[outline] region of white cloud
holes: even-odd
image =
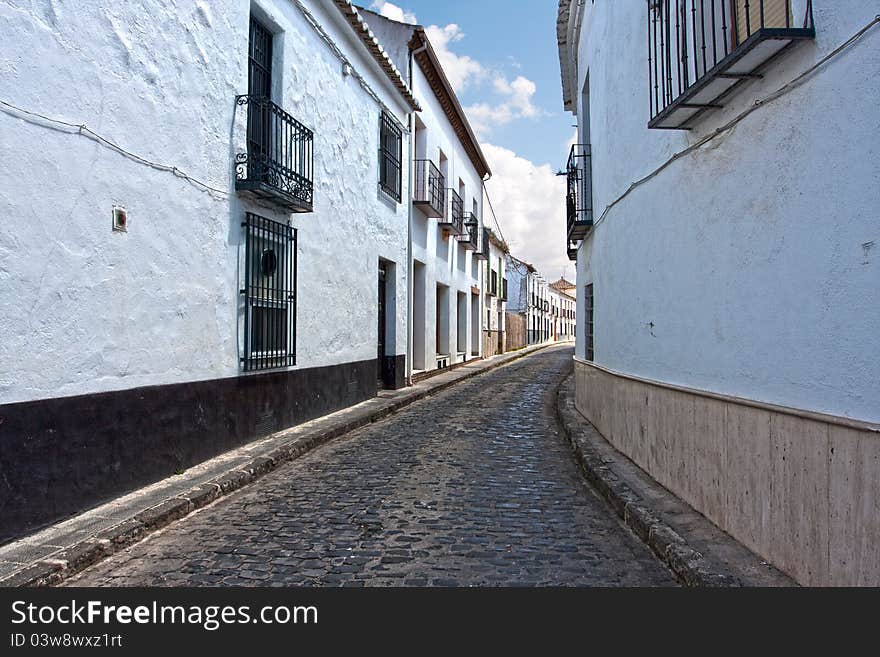
[[[504,234],[514,256],[534,265],[545,278],[552,282],[565,273],[570,281],[575,277],[574,263],[568,260],[566,252],[565,203],[565,178],[556,176],[553,167],[548,164],[538,165],[508,149],[488,143],[481,143],[482,148],[493,173],[487,187]],[[495,228],[490,215],[485,218],[486,225]]]
[[[470,105],[465,111],[477,135],[483,137],[489,134],[495,126],[507,124],[515,120],[540,117],[545,113],[532,102],[537,88],[533,81],[521,75],[511,80],[501,72],[493,70],[468,55],[460,55],[454,52],[452,45],[462,41],[466,35],[458,24],[451,23],[444,26],[430,25],[425,30],[443,69],[455,92],[459,95],[469,88],[487,86],[491,82],[488,92],[492,98]],[[417,23],[416,15],[390,2],[374,0],[370,8],[389,18],[400,22]],[[510,56],[513,68],[520,68],[519,63]]]
[[[435,25],[427,26],[426,32],[446,75],[457,94],[464,90],[470,84],[481,81],[486,77],[487,71],[481,63],[466,55],[457,55],[449,48],[449,44],[463,40],[465,35],[457,24],[452,23],[442,27]]]
[[[374,0],[370,6],[370,9],[375,11],[385,17],[398,22],[413,24],[417,24],[418,22],[415,14],[404,9],[390,2],[386,2],[379,0]]]
[[[493,81],[493,87],[496,94],[501,97],[500,102],[494,104],[486,103],[477,103],[466,108],[467,115],[478,135],[483,136],[488,135],[495,126],[507,124],[516,119],[529,118],[535,118],[543,115],[543,111],[531,101],[537,89],[534,82],[523,76],[517,76],[512,82],[502,75],[496,75]]]

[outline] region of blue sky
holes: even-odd
[[[453,23],[459,26],[464,37],[449,46],[456,54],[470,56],[487,68],[496,70],[510,79],[522,76],[534,82],[537,87],[532,102],[545,115],[529,120],[515,120],[508,124],[493,127],[490,136],[493,142],[506,147],[536,162],[553,162],[560,167],[567,156],[565,145],[573,132],[574,117],[563,112],[556,41],[556,2],[552,0],[519,0],[514,2],[495,0],[404,0],[398,3],[400,7],[415,14],[421,24],[443,26]],[[490,84],[466,85],[458,95],[463,105],[467,106],[482,102],[492,103],[500,100]]]
[[[393,2],[362,0],[362,4],[393,19],[419,23],[427,27],[428,35],[480,140],[494,175],[487,185],[503,233],[514,255],[535,265],[550,282],[564,274],[573,281],[574,268],[565,255],[564,182],[553,174],[564,166],[574,131],[575,116],[563,111],[555,31],[557,4],[554,0],[398,0]],[[483,214],[487,225],[495,227],[488,211]]]

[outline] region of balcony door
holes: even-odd
[[[271,98],[273,45],[273,36],[270,30],[252,17],[250,21],[248,67],[248,143],[249,179],[263,179],[268,173],[266,162],[272,159],[271,147],[272,113],[268,103]]]
[[[762,27],[761,0],[732,0],[733,12],[736,18],[737,28],[736,32],[737,44],[743,42]],[[790,0],[763,0],[763,27],[770,28],[777,28],[794,27],[792,10],[790,4]]]

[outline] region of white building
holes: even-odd
[[[569,164],[569,249],[577,261],[579,325],[576,350],[577,406],[616,447],[715,523],[804,584],[880,584],[880,364],[880,223],[880,133],[878,125],[880,42],[876,0],[780,0],[716,2],[579,2],[560,0],[558,31],[565,108],[578,116],[578,141]]]
[[[507,253],[506,258],[506,267],[508,282],[508,295],[507,310],[523,316],[526,322],[526,345],[536,345],[553,340],[551,305],[550,301],[551,291],[546,279],[531,265]]]
[[[552,329],[551,333],[553,341],[574,341],[576,333],[576,285],[561,277],[559,280],[549,285]]]
[[[508,291],[508,282],[505,268],[506,256],[508,249],[505,243],[489,228],[483,228],[483,248],[480,252],[485,258],[483,277],[484,287],[483,348],[484,357],[506,352],[506,315]]]
[[[457,365],[482,356],[481,319],[483,310],[481,268],[475,253],[480,250],[483,200],[483,181],[491,174],[484,155],[423,27],[394,21],[373,12],[362,10],[363,16],[406,78],[421,106],[421,111],[413,117],[413,209],[411,219],[411,295],[412,374],[418,378],[432,371]]]
[[[0,499],[0,541],[178,471],[252,439],[373,397],[379,383],[404,386],[408,259],[410,115],[418,107],[408,85],[345,0],[231,0],[175,4],[146,0],[136,3],[0,4],[4,38],[0,50],[0,138],[16,169],[0,186],[0,462],[4,491]],[[467,193],[479,195],[479,176],[467,177]]]

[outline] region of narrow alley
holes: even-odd
[[[552,347],[426,399],[389,418],[334,441],[232,495],[176,523],[68,581],[73,586],[348,585],[352,586],[587,585],[675,585],[672,575],[586,485],[557,427],[553,399],[557,385],[571,368],[571,347]]]

